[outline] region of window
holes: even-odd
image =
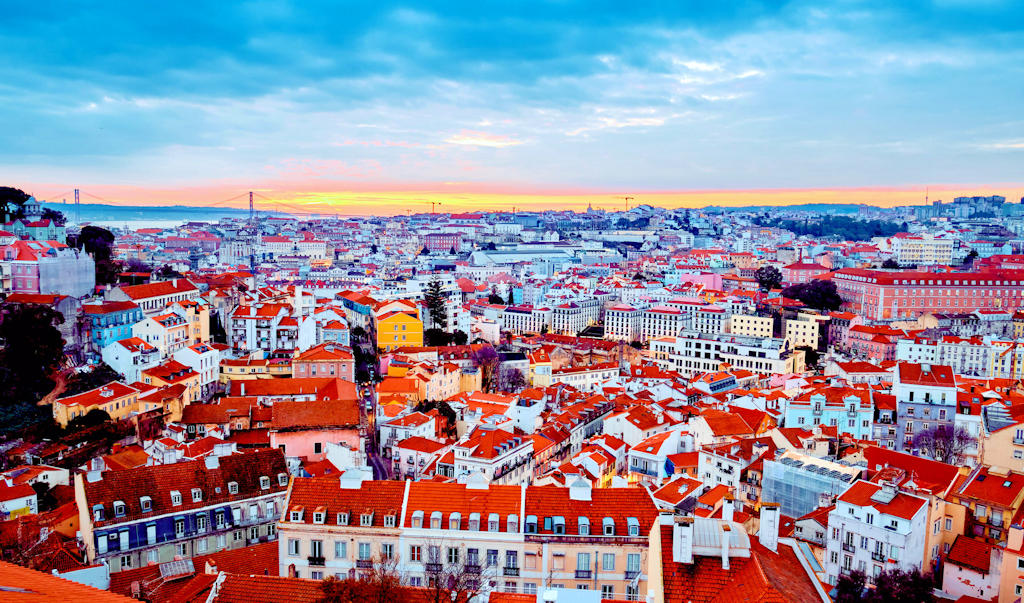
[[[152,512],[152,501],[151,497],[147,496],[141,496],[140,499],[140,505],[142,512]]]
[[[629,536],[634,537],[639,536],[639,523],[637,518],[633,517],[628,517],[627,520],[628,532]]]
[[[944,524],[946,532],[952,530],[952,519],[950,518],[945,518]]]
[[[238,486],[237,482],[228,482],[228,492],[233,495],[238,493]]]
[[[315,442],[314,445],[314,454],[321,454],[323,450],[323,444],[320,442]]]
[[[335,541],[334,546],[334,555],[336,559],[347,559],[347,541]]]
[[[506,553],[506,563],[505,567],[512,568],[518,568],[518,562],[517,551],[508,550]]]
[[[499,531],[499,516],[495,513],[490,513],[488,520],[488,531],[495,532]]]
[[[577,553],[577,565],[576,569],[585,571],[590,570],[590,553]]]
[[[337,524],[342,526],[349,525],[349,512],[339,512],[337,515]]]
[[[440,529],[441,527],[442,513],[436,511],[431,514],[430,525],[431,529]]]
[[[487,555],[486,560],[488,566],[496,566],[498,562],[499,551],[494,549],[487,549]]]
[[[192,502],[200,502],[202,499],[202,493],[201,489],[197,488],[192,488],[191,490]]]
[[[410,560],[413,562],[422,562],[422,547],[419,545],[410,545]]]
[[[174,520],[174,525],[175,537],[179,538],[183,537],[185,533],[185,522],[183,518],[179,518]]]
[[[640,572],[640,565],[641,555],[638,553],[631,553],[627,555],[627,572]]]
[[[615,571],[615,553],[603,553],[602,556],[602,571]]]
[[[606,536],[611,536],[615,535],[615,527],[613,518],[609,517],[605,517],[603,520],[603,534]]]
[[[614,599],[614,585],[604,584],[606,585],[601,585],[601,599]]]
[[[120,561],[121,563],[121,569],[127,569],[132,568],[132,555],[125,555],[121,557]]]
[[[298,556],[300,553],[300,541],[297,539],[288,539],[288,556]]]
[[[507,517],[507,532],[512,533],[518,532],[518,515],[512,514]]]
[[[459,549],[454,547],[449,547],[447,550],[447,562],[450,564],[458,564],[460,555],[459,553]]]
[[[394,556],[394,545],[391,543],[381,543],[381,557],[384,559],[392,559]]]
[[[225,524],[224,517],[224,513],[221,509],[215,512],[215,525],[217,529],[222,529]]]
[[[412,527],[417,528],[422,528],[423,524],[423,511],[418,510],[413,512],[412,519]]]
[[[278,476],[278,482],[279,486],[287,486],[288,482],[288,475],[285,473],[279,473]]]
[[[205,532],[209,526],[209,519],[207,513],[203,513],[196,516],[196,521],[197,531],[201,533]]]
[[[360,515],[360,525],[364,527],[368,527],[373,525],[373,512],[369,513],[364,513]]]
[[[384,516],[384,527],[394,527],[396,524],[396,516],[393,514],[389,514]]]
[[[292,510],[289,515],[289,521],[296,522],[301,522],[303,519],[303,511],[301,507]]]
[[[460,530],[461,522],[461,515],[456,512],[449,515],[449,524],[448,528],[451,530]]]
[[[172,506],[177,506],[181,505],[182,501],[181,493],[178,491],[171,491],[171,500]]]
[[[517,584],[513,581],[505,581],[504,592],[509,593],[517,593]]]
[[[126,512],[125,502],[117,500],[119,501],[114,501],[113,508],[114,506],[114,517],[121,517],[125,516]]]
[[[265,490],[270,488],[270,478],[266,476],[261,476],[260,479],[260,488]]]

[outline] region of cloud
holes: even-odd
[[[464,130],[459,133],[449,136],[443,141],[449,144],[457,145],[500,148],[515,146],[523,144],[523,141],[514,139],[506,136],[497,135],[479,131]]]

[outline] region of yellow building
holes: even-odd
[[[405,346],[423,346],[423,326],[416,305],[407,299],[381,303],[375,311],[377,339],[378,348],[386,351]]]
[[[95,408],[104,411],[114,420],[119,420],[127,418],[137,410],[139,391],[129,386],[116,381],[100,387],[77,395],[59,399],[54,402],[52,407],[54,420],[62,427],[66,427],[71,420],[82,417]]]
[[[786,320],[784,337],[790,344],[790,346],[794,348],[806,346],[814,349],[818,347],[819,330],[817,321],[799,319],[801,320]]]
[[[546,351],[541,348],[529,354],[529,382],[534,387],[546,387],[551,385],[552,381],[552,362]]]
[[[185,398],[186,404],[200,400],[202,392],[200,373],[185,365],[174,360],[169,360],[161,364],[142,371],[140,376],[143,383],[160,387],[181,384],[186,388],[187,394]]]
[[[189,340],[192,344],[209,342],[210,333],[210,320],[208,307],[193,300],[183,300],[173,304],[170,310],[184,318],[188,327],[188,334]]]
[[[738,314],[733,314],[729,320],[729,332],[737,335],[770,338],[773,334],[773,318],[770,316],[750,316]]]

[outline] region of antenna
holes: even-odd
[[[249,196],[250,224],[253,225],[255,224],[254,203],[253,196],[253,192],[249,190]]]
[[[79,204],[80,200],[79,189],[75,188],[74,191],[75,208],[76,216],[76,223],[80,224],[81,220],[80,219],[80,209]]]

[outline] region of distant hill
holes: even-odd
[[[710,206],[706,209],[712,209],[724,212],[733,212],[738,211],[747,212],[770,211],[806,211],[830,214],[851,214],[856,213],[863,208],[882,209],[877,207],[860,204],[847,204],[809,203],[807,204],[802,204],[778,206],[774,205],[760,205],[736,207]]]

